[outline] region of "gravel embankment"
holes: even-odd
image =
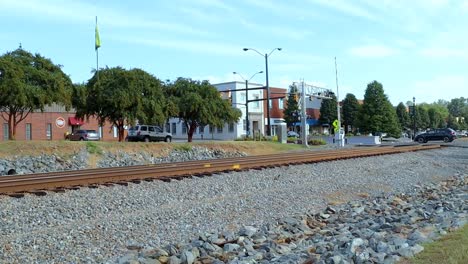
[[[27,196],[21,199],[0,197],[0,263],[95,263],[112,262],[128,253],[129,249],[163,246],[168,243],[183,243],[206,232],[236,231],[244,225],[260,226],[266,223],[274,223],[276,219],[322,209],[330,202],[342,202],[360,196],[377,194],[383,192],[404,192],[412,190],[413,186],[443,180],[455,175],[462,175],[468,172],[468,148],[443,148],[445,149],[375,157],[262,170],[224,174],[209,177],[170,182],[146,182],[124,186],[103,187],[96,189],[85,189],[59,194],[52,193],[43,197]]]

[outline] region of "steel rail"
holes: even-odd
[[[168,181],[172,179],[179,179],[183,177],[200,176],[206,174],[253,169],[260,169],[280,166],[318,162],[381,155],[440,148],[440,145],[415,145],[417,146],[391,147],[374,147],[358,149],[349,149],[329,151],[285,153],[279,154],[253,156],[238,158],[193,161],[189,162],[180,162],[169,164],[139,165],[141,166],[121,167],[68,171],[22,175],[6,176],[0,177],[0,193],[9,194],[20,192],[36,191],[43,189],[77,188],[75,186],[89,186],[112,183],[123,184],[122,181],[138,182],[142,180],[149,180],[158,179]]]

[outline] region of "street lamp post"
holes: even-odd
[[[270,110],[270,95],[269,84],[268,65],[268,57],[276,50],[280,51],[283,49],[281,48],[275,48],[269,53],[267,53],[263,54],[256,50],[257,49],[249,48],[245,48],[242,50],[246,51],[250,50],[254,51],[260,55],[265,58],[265,65],[266,83],[266,87],[267,107],[267,135],[271,137],[271,129]]]
[[[413,114],[412,112],[413,116],[413,141],[416,136],[416,114],[415,101],[415,97],[413,97]]]
[[[249,114],[248,105],[249,101],[248,92],[248,83],[254,76],[258,74],[263,73],[263,71],[259,71],[252,75],[249,79],[245,79],[240,73],[234,72],[232,73],[239,75],[245,82],[245,87],[246,99],[245,103],[246,111],[246,134],[248,138],[250,135],[250,131]]]

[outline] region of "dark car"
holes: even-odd
[[[99,141],[100,139],[100,137],[97,131],[95,130],[76,130],[76,131],[69,135],[68,134],[68,139],[72,141]]]
[[[434,141],[441,140],[445,142],[451,142],[458,137],[456,137],[456,132],[452,129],[448,128],[444,128],[442,129],[437,129],[428,131],[420,134],[415,137],[415,141],[419,142],[420,143],[425,143],[429,141]]]

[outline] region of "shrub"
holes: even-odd
[[[174,146],[174,150],[177,150],[183,152],[188,152],[192,151],[192,146],[190,144],[186,143],[184,144],[176,145]]]
[[[88,152],[88,153],[93,154],[101,154],[103,153],[101,148],[94,142],[86,142],[86,148]]]
[[[322,139],[311,139],[313,140],[309,140],[308,143],[310,145],[324,145],[327,143]]]

